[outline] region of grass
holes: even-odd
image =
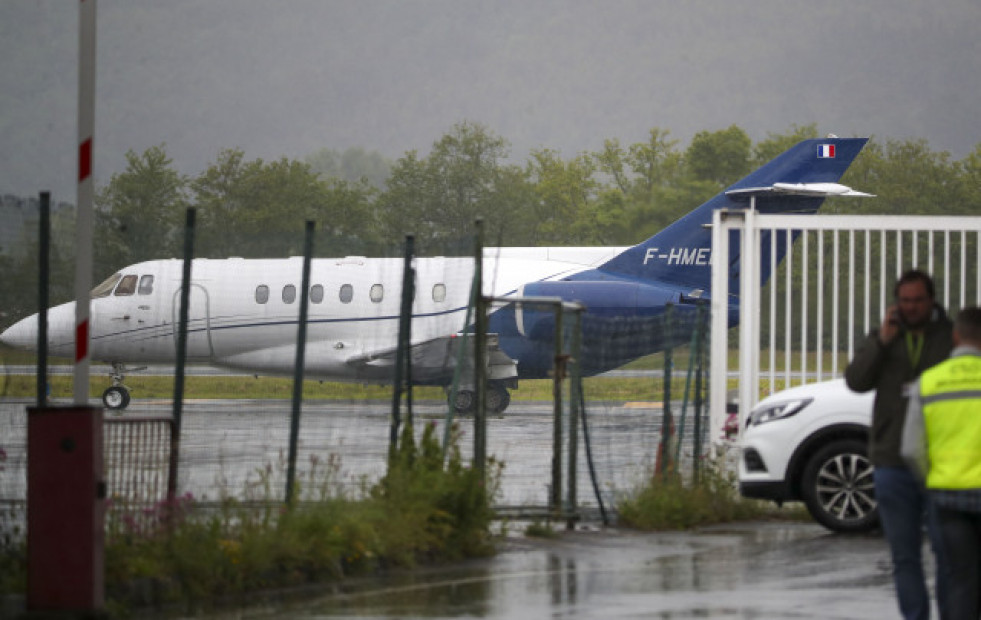
[[[186,376],[185,381],[185,399],[289,399],[292,394],[292,379],[283,377],[213,376]],[[656,372],[663,369],[664,355],[659,353],[643,357],[627,365],[623,369],[655,371],[654,377],[586,377],[583,382],[584,394],[591,400],[658,402],[663,399],[662,376]],[[303,398],[317,400],[388,400],[391,396],[391,386],[384,386],[305,380]],[[125,379],[135,398],[168,399],[173,397],[173,377],[149,376],[133,373]],[[36,386],[34,377],[30,375],[0,376],[0,395],[24,398],[34,398]],[[552,400],[552,383],[549,379],[520,381],[520,388],[512,392],[512,400]],[[36,362],[33,354],[14,350],[0,345],[0,360],[4,364],[30,365]],[[72,378],[68,376],[53,376],[49,379],[53,398],[70,398],[72,394]],[[439,387],[414,387],[415,397],[425,400],[445,400],[445,393]],[[109,377],[94,374],[90,380],[90,396],[97,399],[110,384]],[[673,352],[675,370],[687,371],[689,358],[688,347],[680,347]],[[786,353],[781,349],[776,355],[778,372],[774,382],[774,391],[788,387],[782,375]],[[685,386],[685,379],[675,377],[672,381],[672,398],[681,398]],[[771,392],[767,374],[761,371],[760,388],[761,397]],[[824,371],[830,373],[832,355],[826,351],[822,357]],[[810,352],[806,368],[816,369],[817,356]],[[793,352],[792,368],[799,371],[800,363],[798,354]],[[737,366],[736,351],[730,351],[729,367]],[[50,364],[71,365],[69,360],[53,359]],[[737,379],[728,380],[728,389],[737,388]],[[760,357],[765,361],[769,359],[769,350],[763,350]],[[839,358],[838,370],[843,370],[847,362]]]
[[[709,463],[703,467],[698,481],[685,481],[681,475],[675,472],[657,473],[650,476],[647,483],[617,505],[620,523],[636,529],[650,531],[687,529],[714,524],[741,521],[776,518],[797,520],[810,519],[806,512],[797,507],[779,508],[768,502],[742,498],[738,492],[734,473],[727,472],[717,463]]]

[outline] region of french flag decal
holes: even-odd
[[[817,147],[818,151],[817,154],[818,158],[835,158],[835,144],[822,144]]]

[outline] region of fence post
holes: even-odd
[[[305,363],[305,349],[307,328],[311,262],[315,222],[307,220],[305,227],[305,235],[301,282],[300,301],[297,336],[292,399],[292,407],[286,487],[286,502],[291,505],[294,501],[294,492],[299,429],[303,390],[303,382]]]
[[[573,312],[574,322],[571,336],[570,351],[571,370],[570,375],[570,408],[569,431],[568,466],[568,509],[567,529],[573,529],[575,521],[578,520],[577,479],[578,427],[580,418],[581,388],[581,354],[582,306],[569,304]]]
[[[474,341],[474,393],[475,397],[474,416],[474,467],[480,471],[482,480],[485,473],[486,461],[486,358],[487,302],[483,294],[482,279],[482,271],[484,234],[482,218],[477,218],[475,225],[474,267],[475,273],[473,284],[475,292]]]
[[[414,252],[414,235],[405,235],[403,276],[400,309],[399,327],[396,352],[391,419],[390,440],[390,449],[393,455],[398,443],[399,428],[401,424],[401,398],[404,385],[407,391],[408,423],[412,425],[412,404],[409,348],[411,343],[411,321],[412,305],[414,294],[414,271],[412,267],[412,263]]]
[[[36,405],[40,409],[47,403],[47,335],[48,329],[47,310],[49,302],[50,236],[50,192],[40,192],[39,250],[38,326],[37,343]]]
[[[662,437],[655,466],[656,473],[663,475],[671,470],[671,462],[670,439],[673,432],[673,421],[670,407],[671,396],[672,361],[673,345],[671,341],[673,336],[672,332],[673,304],[666,304],[664,318],[664,341],[666,345],[664,351],[663,390],[662,431]]]
[[[563,353],[564,349],[563,336],[562,303],[557,303],[554,308],[555,318],[553,379],[553,448],[552,471],[552,485],[550,501],[552,512],[561,513],[562,483],[562,383],[564,376],[566,359]]]
[[[695,349],[692,353],[695,357],[694,419],[693,441],[694,445],[693,454],[694,458],[693,477],[696,485],[699,481],[700,477],[702,453],[702,411],[704,405],[702,395],[703,386],[702,382],[706,315],[704,301],[699,301],[697,307],[695,327],[696,332]]]
[[[193,258],[194,254],[195,208],[191,207],[186,210],[186,214],[181,293],[177,338],[175,376],[173,407],[173,427],[171,433],[171,449],[167,496],[168,503],[172,503],[175,499],[177,487],[183,400],[185,379],[185,371],[187,340],[187,325],[188,321]]]

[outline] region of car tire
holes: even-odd
[[[816,521],[829,529],[839,532],[864,532],[876,527],[878,520],[874,490],[873,467],[868,459],[866,444],[858,439],[838,439],[827,444],[815,452],[808,461],[803,471],[801,496],[809,512]]]

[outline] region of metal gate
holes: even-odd
[[[764,396],[783,388],[840,377],[858,342],[877,324],[892,301],[892,289],[899,274],[908,269],[919,268],[934,276],[937,299],[953,317],[961,307],[981,303],[981,217],[814,215],[760,214],[753,210],[716,210],[713,222],[713,256],[730,257],[730,231],[737,231],[740,259],[734,264],[740,273],[740,291],[728,291],[730,260],[713,261],[710,396],[711,437],[720,437],[725,418],[726,396],[733,374],[736,378],[740,410],[746,413]],[[730,333],[726,323],[731,303],[739,307],[738,362],[734,370],[729,365]],[[761,282],[761,261],[776,262],[777,244],[762,239],[784,239],[791,248],[768,282]]]

